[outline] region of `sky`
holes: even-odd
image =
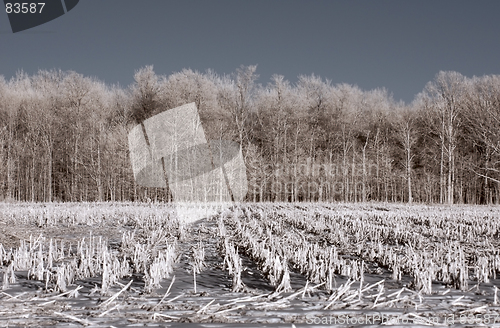
[[[211,69],[219,74],[231,74],[242,65],[258,65],[259,83],[267,86],[273,74],[280,74],[294,84],[299,76],[315,74],[334,83],[345,83],[356,85],[364,90],[386,88],[396,99],[409,103],[439,71],[456,71],[468,77],[500,73],[500,1],[426,0],[411,1],[406,0],[212,0],[81,0],[76,7],[57,19],[25,31],[12,33],[6,12],[0,12],[0,74],[9,79],[21,70],[31,75],[42,69],[72,70],[87,76],[93,76],[110,84],[131,85],[135,71],[147,65],[153,65],[157,75],[166,75],[188,68],[202,72]]]

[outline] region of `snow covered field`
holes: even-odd
[[[144,325],[207,327],[230,327],[237,323],[250,327],[362,326],[384,324],[400,326],[463,325],[483,324],[494,327],[500,309],[496,286],[500,286],[497,276],[500,271],[499,235],[500,231],[500,208],[491,206],[438,206],[371,203],[346,204],[308,203],[250,203],[209,207],[177,208],[170,204],[98,203],[35,204],[30,203],[0,204],[0,326],[131,326]]]

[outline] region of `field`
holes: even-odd
[[[82,326],[102,327],[147,326],[231,327],[238,323],[248,327],[288,327],[388,325],[401,326],[500,326],[498,291],[500,269],[500,207],[473,206],[438,206],[371,203],[356,204],[288,203],[249,203],[207,207],[180,208],[165,204],[106,203],[32,204],[26,203],[12,204],[0,203],[0,326]]]

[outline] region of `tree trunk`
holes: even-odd
[[[413,199],[412,192],[411,173],[411,158],[410,151],[408,151],[407,154],[407,176],[408,194],[408,203],[411,204],[412,204]]]
[[[440,203],[443,204],[444,202],[444,136],[441,136],[441,150],[440,169]]]
[[[362,168],[363,172],[362,183],[362,202],[366,202],[367,198],[366,186],[367,182],[366,162],[366,148],[368,143],[369,131],[365,142],[365,143],[363,147],[362,154]]]
[[[52,173],[53,159],[52,150],[49,146],[48,153],[48,159],[47,178],[47,189],[48,187],[47,197],[46,201],[51,202],[52,202]]]

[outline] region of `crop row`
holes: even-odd
[[[384,267],[392,271],[392,278],[400,281],[404,274],[413,277],[413,287],[426,293],[432,293],[432,282],[440,282],[463,290],[467,288],[469,281],[488,282],[500,271],[500,256],[496,242],[500,225],[498,212],[469,211],[464,214],[460,209],[410,208],[394,211],[367,209],[347,209],[337,206],[314,204],[297,205],[289,204],[246,204],[238,206],[222,215],[225,223],[231,232],[231,238],[241,251],[255,260],[274,285],[278,285],[288,267],[302,273],[311,281],[324,283],[326,288],[331,289],[333,277],[338,274],[357,280],[362,279],[365,267],[363,263],[378,267]]]

